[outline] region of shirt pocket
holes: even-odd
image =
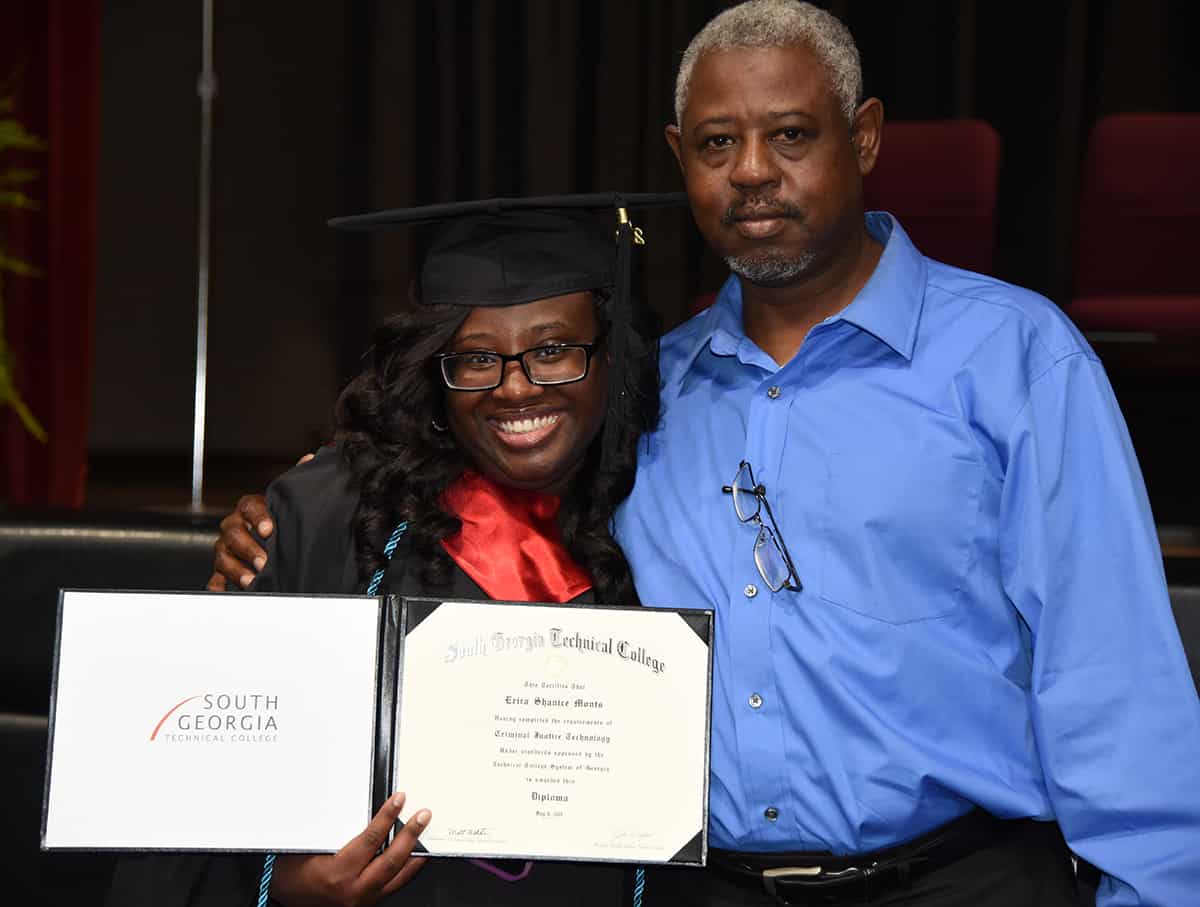
[[[833,604],[883,622],[898,624],[953,615],[961,601],[979,517],[979,501],[984,472],[979,462],[938,453],[892,450],[830,454],[823,525],[821,586],[817,595]]]

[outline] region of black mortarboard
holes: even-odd
[[[609,347],[612,363],[610,371],[610,411],[617,414],[626,395],[624,359],[631,318],[630,278],[633,245],[644,243],[640,230],[630,221],[629,209],[685,205],[684,193],[624,194],[611,192],[522,198],[503,198],[396,209],[333,219],[328,224],[338,229],[375,230],[415,225],[438,225],[439,229],[425,257],[413,297],[418,303],[462,305],[474,307],[514,305],[574,292],[611,288]],[[615,445],[616,420],[610,419],[605,432],[605,450]],[[609,212],[606,222],[595,214]]]

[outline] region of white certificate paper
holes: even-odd
[[[409,811],[429,807],[434,818],[420,840],[430,855],[701,864],[705,863],[712,613],[653,609],[405,599],[401,611],[401,647],[393,787],[406,792]]]
[[[371,816],[381,601],[362,597],[66,591],[62,593],[42,841],[44,849],[231,850],[335,851],[363,830]]]

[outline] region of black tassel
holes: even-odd
[[[602,443],[602,465],[611,464],[620,451],[623,434],[632,423],[632,412],[635,402],[626,386],[627,376],[626,359],[632,320],[631,276],[634,227],[625,217],[617,227],[617,249],[614,273],[614,286],[610,309],[610,323],[607,347],[609,358],[609,390],[608,417],[605,424]]]

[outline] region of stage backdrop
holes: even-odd
[[[83,503],[91,380],[95,229],[99,0],[6,0],[0,27],[0,100],[7,102],[0,111],[4,139],[0,139],[0,256],[0,295],[7,375],[29,411],[24,421],[11,401],[0,409],[0,504],[78,506]]]

